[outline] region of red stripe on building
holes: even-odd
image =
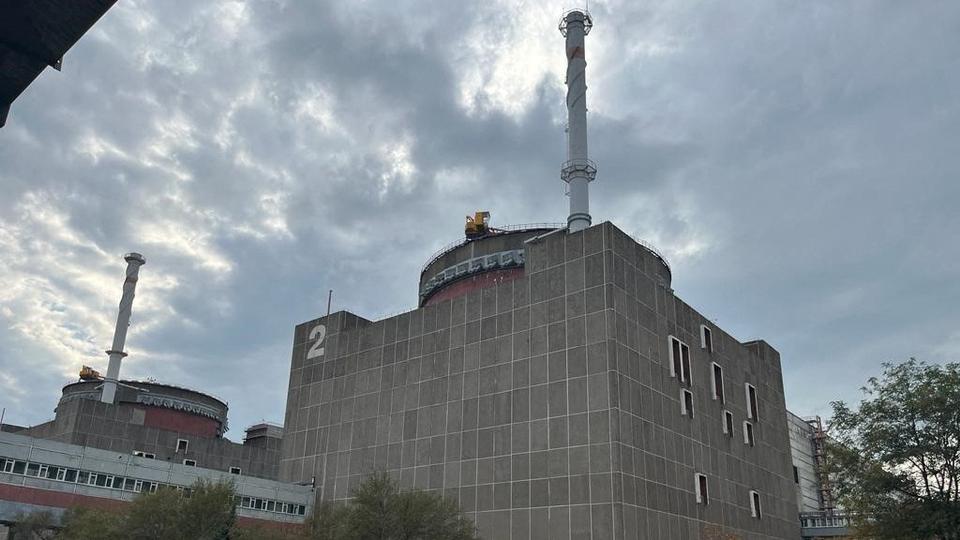
[[[493,286],[499,283],[510,281],[523,277],[525,274],[523,268],[511,268],[485,272],[474,276],[466,277],[443,286],[436,292],[425,302],[425,306],[437,304],[441,301],[466,295],[472,290],[481,289]]]
[[[185,434],[189,434],[207,438],[213,438],[218,436],[219,422],[213,419],[186,412],[156,407],[140,407],[145,411],[144,426]]]

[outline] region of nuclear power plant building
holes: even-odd
[[[465,238],[429,259],[420,276],[418,309],[376,322],[342,310],[296,326],[280,465],[281,481],[314,483],[318,500],[345,500],[367,474],[387,470],[403,487],[433,490],[455,499],[476,521],[483,539],[589,539],[800,538],[779,353],[764,341],[739,342],[674,295],[666,258],[608,222],[592,225],[587,191],[598,170],[587,154],[585,59],[584,38],[593,26],[589,13],[574,9],[560,23],[567,53],[568,160],[561,166],[561,179],[567,183],[571,209],[566,224],[492,228],[487,211],[466,219]]]
[[[343,310],[296,327],[281,463],[281,479],[295,482],[316,479],[318,497],[328,500],[344,499],[370,471],[387,470],[404,486],[442,491],[475,517],[483,538],[681,539],[686,538],[799,538],[799,530],[779,354],[763,340],[741,343],[675,296],[670,287],[671,271],[661,257],[608,222],[576,232],[517,231],[467,241],[439,257],[452,264],[507,258],[451,282],[461,294],[432,303],[445,289],[433,292],[419,309],[380,321],[369,321]]]

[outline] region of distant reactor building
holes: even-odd
[[[344,500],[369,472],[386,469],[404,486],[431,489],[454,498],[477,522],[483,537],[493,539],[587,539],[800,538],[800,532],[779,354],[763,340],[741,343],[677,297],[671,287],[671,268],[661,255],[608,222],[592,225],[587,188],[598,170],[587,157],[584,38],[593,24],[586,11],[566,13],[560,25],[567,41],[569,137],[568,158],[560,174],[569,187],[570,212],[566,226],[525,226],[494,229],[482,212],[468,220],[465,239],[430,259],[420,276],[419,309],[374,322],[342,310],[296,326],[279,475],[282,481],[315,482],[318,500]]]
[[[237,522],[242,525],[288,528],[300,528],[315,499],[312,485],[293,485],[277,481],[283,427],[263,423],[248,427],[242,445],[222,437],[227,430],[228,403],[208,394],[181,387],[149,381],[120,380],[119,375],[139,271],[145,260],[139,253],[126,254],[128,262],[114,335],[106,377],[84,365],[78,381],[64,386],[52,420],[29,428],[0,422],[0,539],[7,537],[9,527],[24,516],[38,512],[48,512],[56,524],[67,508],[82,507],[116,511],[142,493],[151,493],[161,489],[175,489],[187,495],[198,480],[233,483],[235,490]]]

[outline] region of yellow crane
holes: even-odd
[[[466,238],[475,238],[484,236],[490,231],[489,224],[490,212],[486,211],[478,211],[472,216],[466,216],[465,232]]]
[[[88,366],[83,365],[79,372],[79,378],[84,381],[99,380],[103,378],[99,372]]]

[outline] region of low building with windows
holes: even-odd
[[[310,486],[293,485],[271,480],[134,455],[130,452],[112,451],[26,436],[15,433],[0,432],[0,532],[17,517],[39,511],[47,511],[58,519],[66,508],[80,506],[110,510],[126,504],[141,492],[153,492],[159,489],[176,489],[188,496],[191,487],[200,479],[211,481],[228,481],[235,484],[238,522],[247,525],[288,526],[301,524],[312,505],[313,491]]]

